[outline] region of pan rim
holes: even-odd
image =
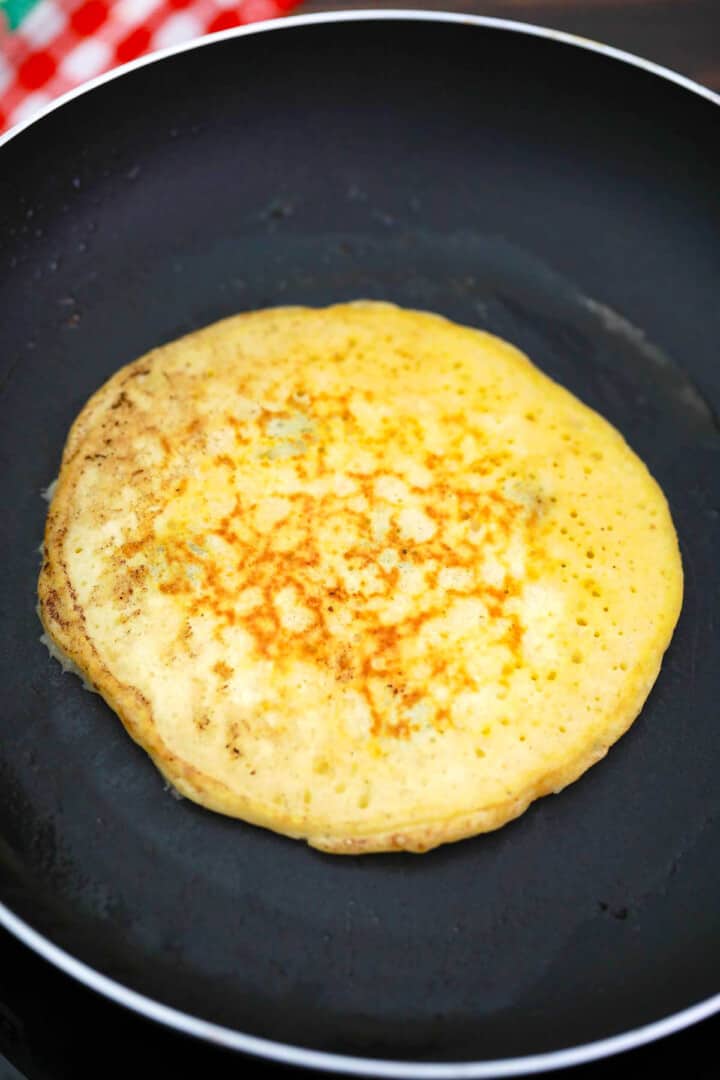
[[[599,1040],[542,1053],[481,1061],[451,1062],[420,1062],[361,1057],[312,1049],[255,1036],[194,1016],[133,990],[88,965],[54,943],[13,912],[0,899],[0,925],[39,956],[95,992],[157,1023],[210,1043],[282,1064],[349,1075],[427,1080],[470,1080],[528,1075],[587,1063],[647,1044],[688,1027],[720,1012],[720,992],[677,1012],[637,1028]],[[148,64],[221,41],[274,30],[329,23],[399,20],[456,24],[514,32],[574,46],[628,64],[673,83],[719,106],[720,94],[671,69],[624,50],[562,31],[504,18],[425,10],[424,9],[359,10],[298,15],[236,27],[162,49],[98,76],[52,101],[35,115],[0,136],[0,148],[51,113],[88,92]]]
[[[0,148],[57,109],[100,86],[146,65],[192,50],[235,38],[275,30],[307,25],[342,22],[396,20],[447,23],[483,27],[521,33],[574,46],[624,62],[671,82],[720,106],[720,94],[677,71],[628,51],[572,33],[517,20],[488,16],[427,10],[422,8],[400,9],[387,8],[378,10],[368,9],[314,13],[263,20],[244,26],[235,27],[162,48],[105,72],[58,96],[32,116],[0,135]]]

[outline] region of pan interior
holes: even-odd
[[[105,974],[170,1005],[244,1032],[325,1050],[421,1060],[477,1060],[549,1051],[618,1033],[690,1005],[717,990],[719,885],[716,702],[720,438],[715,411],[720,400],[717,107],[638,69],[559,43],[487,27],[393,20],[300,26],[217,43],[143,67],[68,104],[9,142],[0,153],[0,408],[5,501],[1,592],[3,712],[0,727],[0,899],[47,936]],[[173,799],[107,708],[50,660],[40,641],[33,600],[45,506],[39,495],[55,473],[67,427],[89,394],[112,372],[150,347],[233,312],[276,304],[325,304],[363,296],[428,309],[504,336],[621,430],[669,495],[687,571],[685,608],[661,675],[641,718],[600,767],[499,832],[425,855],[337,859]]]

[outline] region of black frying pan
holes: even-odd
[[[294,20],[182,50],[109,79],[6,140],[0,151],[0,450],[3,465],[0,770],[0,894],[3,922],[23,940],[100,992],[184,1031],[280,1060],[378,1075],[440,1076],[509,1073],[586,1060],[669,1032],[720,1008],[720,759],[718,649],[720,438],[715,408],[720,401],[720,112],[714,95],[627,57],[558,35],[465,17],[378,15]],[[503,830],[427,854],[336,858],[169,797],[157,772],[103,704],[53,663],[38,640],[34,593],[45,507],[39,493],[55,473],[67,427],[89,394],[113,371],[152,346],[238,310],[283,303],[317,304],[373,296],[431,310],[504,335],[620,428],[666,489],[679,531],[687,577],[684,611],[663,671],[640,720],[602,763],[560,796],[547,798]]]

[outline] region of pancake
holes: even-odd
[[[567,786],[601,758],[637,717],[658,674],[682,604],[682,568],[667,501],[644,465],[614,428],[500,339],[432,315],[370,301],[316,309],[286,307],[238,315],[155,350],[116,373],[87,403],[70,431],[48,516],[39,591],[41,619],[54,644],[79,668],[179,793],[211,809],[301,839],[327,852],[421,851],[501,826],[523,812],[534,799]]]

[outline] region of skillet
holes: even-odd
[[[720,1009],[720,799],[717,721],[720,488],[719,123],[718,98],[676,75],[593,43],[498,20],[421,13],[377,12],[293,18],[175,49],[100,80],[0,143],[0,450],[5,488],[0,606],[4,708],[0,725],[0,919],[20,939],[98,992],[186,1033],[279,1061],[369,1075],[421,1077],[512,1075],[589,1060],[668,1033]],[[152,346],[236,311],[281,303],[323,304],[361,296],[429,309],[503,335],[619,427],[667,492],[679,532],[686,574],[685,607],[662,673],[642,716],[601,765],[503,830],[418,857],[390,855],[341,860],[171,798],[153,767],[106,708],[52,662],[39,641],[34,592],[45,507],[39,494],[55,473],[67,428],[88,395],[113,371]]]

